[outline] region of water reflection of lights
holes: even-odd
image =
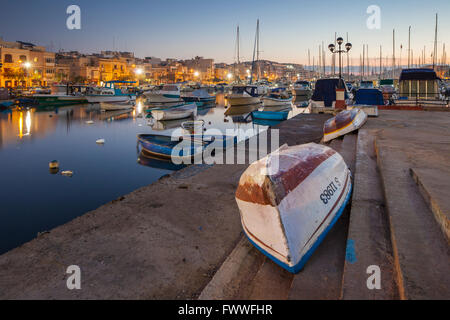
[[[19,116],[19,138],[21,139],[25,136],[27,136],[31,134],[31,122],[32,124],[31,115],[31,111],[29,110],[26,111],[25,120],[25,128],[26,132],[24,134],[24,116],[22,111],[20,111]]]
[[[27,131],[25,135],[30,135],[31,131],[31,112],[28,110],[26,114],[25,125],[26,123],[26,129]]]
[[[22,140],[23,136],[23,113],[21,110],[19,117],[19,136]]]
[[[141,101],[140,100],[137,104],[136,109],[138,115],[142,113],[143,109],[143,105]]]

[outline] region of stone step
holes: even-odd
[[[249,294],[249,286],[263,264],[265,260],[265,256],[260,253],[244,236],[240,241],[215,274],[211,280],[198,297],[199,300],[226,300],[245,299],[245,296]]]
[[[402,145],[398,145],[393,141],[376,138],[376,145],[377,160],[380,171],[388,215],[395,267],[400,299],[450,299],[450,277],[448,276],[450,259],[449,246],[441,231],[440,227],[410,174],[411,160],[402,149]]]
[[[246,294],[241,299],[258,300],[287,300],[294,275],[281,268],[268,258],[266,258],[255,277],[249,286]]]
[[[348,206],[342,216],[326,237],[323,242],[314,253],[301,272],[294,277],[289,295],[289,299],[294,300],[334,300],[339,299],[341,291],[342,277],[344,267],[349,218],[349,209]],[[356,145],[357,134],[350,134],[334,140],[328,145],[341,154],[349,167],[353,173],[354,163],[354,156]]]
[[[384,207],[384,198],[379,174],[377,168],[374,140],[374,133],[367,130],[360,130],[358,135],[354,176],[354,186],[351,209],[346,258],[342,284],[341,298],[347,300],[388,300],[398,298],[398,291],[395,284],[392,260],[392,251],[389,233],[389,227]],[[379,266],[381,270],[381,290],[370,290],[367,286],[367,280],[369,276],[367,272],[368,267],[373,265]]]
[[[450,200],[448,196],[450,188],[450,181],[448,180],[448,176],[442,174],[442,171],[428,168],[411,168],[411,174],[428,206],[433,213],[435,218],[448,242],[450,243]]]

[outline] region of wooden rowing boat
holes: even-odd
[[[350,172],[341,155],[332,149],[325,146],[312,143],[293,147],[284,146],[279,150],[252,164],[241,177],[236,194],[236,200],[240,211],[242,226],[247,237],[255,247],[280,266],[293,273],[298,273],[303,267],[341,215],[350,198],[352,185]]]
[[[141,134],[137,136],[139,143],[145,151],[146,153],[162,159],[169,159],[178,164],[184,163],[189,164],[192,159],[199,159],[203,160],[203,153],[208,146],[224,149],[233,146],[236,142],[236,137],[221,135],[195,135],[175,137],[165,135],[147,134]]]
[[[324,128],[324,142],[328,142],[340,136],[342,136],[351,132],[357,130],[363,126],[367,120],[368,117],[366,113],[360,109],[354,108],[356,109],[342,111],[335,117],[330,119],[325,123]]]

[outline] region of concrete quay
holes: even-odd
[[[450,299],[450,255],[448,238],[449,200],[448,195],[450,176],[450,113],[426,111],[382,111],[379,118],[370,118],[361,131],[330,142],[330,147],[341,153],[354,174],[354,191],[351,205],[312,257],[302,272],[297,275],[289,274],[264,257],[244,239],[234,195],[240,176],[248,165],[191,166],[163,178],[153,184],[135,191],[82,216],[0,256],[0,299],[294,299]],[[291,145],[321,141],[323,122],[332,116],[324,114],[302,114],[275,127],[280,130],[280,143]],[[77,264],[81,269],[81,290],[68,290],[66,268]],[[370,290],[367,286],[367,268],[373,264],[381,268],[381,290]]]

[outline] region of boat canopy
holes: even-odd
[[[232,93],[235,94],[242,94],[245,92],[251,96],[258,96],[258,90],[257,86],[247,85],[249,86],[233,86],[232,89]]]
[[[378,89],[359,89],[356,93],[355,100],[355,104],[360,105],[384,105],[384,101],[382,92]]]
[[[294,83],[297,85],[299,85],[310,86],[310,82],[306,81],[298,81]]]
[[[432,69],[403,69],[400,77],[400,81],[417,80],[433,80],[431,81],[437,80],[441,80],[439,79],[441,78],[437,77],[436,72]]]
[[[382,79],[379,84],[381,85],[379,86],[386,85],[394,85],[394,80],[392,79]]]
[[[314,101],[323,101],[326,107],[331,107],[334,101],[336,101],[336,89],[340,82],[342,87],[345,87],[344,81],[342,79],[334,78],[332,79],[321,79],[317,80],[312,98],[310,98]],[[348,93],[346,90],[345,95],[345,99],[348,99]]]

